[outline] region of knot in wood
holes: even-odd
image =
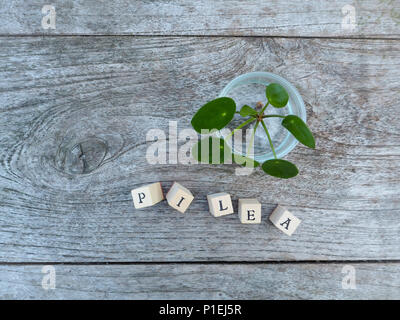
[[[107,153],[108,148],[107,144],[104,140],[97,138],[88,138],[88,139],[60,147],[58,154],[58,160],[57,162],[60,170],[70,174],[86,174],[92,172],[102,164]]]

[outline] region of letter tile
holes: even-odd
[[[190,205],[194,198],[194,197],[190,191],[186,188],[180,184],[176,182],[174,182],[167,194],[166,197],[168,204],[175,209],[181,212],[183,214]]]
[[[156,182],[156,183],[151,184],[138,188],[131,190],[131,192],[135,208],[137,209],[146,207],[154,205],[164,199],[164,197],[160,182]]]
[[[238,204],[239,217],[242,224],[257,224],[261,223],[261,203],[256,199],[239,199]]]
[[[290,236],[292,235],[297,228],[301,222],[301,220],[295,216],[285,208],[282,206],[278,205],[269,218],[272,223],[279,229],[286,234]]]
[[[217,217],[234,213],[230,194],[226,193],[215,193],[217,194],[213,194],[207,195],[207,198],[209,206],[210,213],[215,217]]]

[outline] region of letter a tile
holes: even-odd
[[[301,222],[301,220],[295,216],[285,208],[279,205],[278,205],[269,218],[272,223],[279,229],[286,234],[290,236],[292,235],[297,228]]]

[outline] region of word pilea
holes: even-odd
[[[175,181],[165,197],[164,196],[160,181],[152,184],[147,185],[131,190],[134,205],[136,209],[152,206],[160,202],[166,198],[169,205],[183,214],[190,205],[194,198],[191,191]],[[280,230],[289,236],[292,235],[302,221],[296,217],[285,208],[278,205],[269,218],[272,223]],[[242,224],[257,224],[261,223],[261,203],[256,199],[244,198],[238,200],[238,216]],[[227,192],[207,195],[210,213],[215,217],[220,217],[234,213],[231,197]]]

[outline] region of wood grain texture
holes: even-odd
[[[205,264],[196,265],[179,264],[157,265],[95,265],[87,266],[59,265],[55,266],[55,289],[44,290],[42,286],[43,273],[41,265],[29,266],[0,266],[0,299],[184,299],[327,299],[400,299],[400,264],[389,263],[384,265],[383,264],[354,264],[356,289],[342,289],[342,282],[347,273],[342,273],[344,264],[253,264],[247,265]]]
[[[242,0],[166,1],[162,0],[150,1],[145,0],[135,1],[117,0],[113,1],[83,0],[57,0],[47,3],[55,5],[56,15],[56,29],[43,30],[41,22],[44,15],[41,11],[46,2],[17,0],[0,0],[0,34],[88,34],[92,35],[105,34],[119,35],[123,34],[136,35],[234,35],[247,36],[251,35],[268,36],[366,37],[400,37],[400,0],[362,0],[350,1],[346,0],[332,1],[313,0],[304,2],[283,0],[270,1],[256,0]],[[349,14],[341,9],[346,5],[353,5],[355,9],[356,27],[352,30],[347,30],[342,27],[342,20]]]
[[[0,40],[0,200],[0,262],[42,261],[223,261],[400,259],[400,190],[399,186],[400,156],[398,111],[400,82],[400,42],[388,40],[332,40],[312,39],[129,37],[20,37]],[[297,86],[306,103],[309,124],[317,139],[316,151],[299,146],[286,158],[298,165],[301,174],[287,182],[266,176],[258,170],[249,176],[235,176],[235,166],[187,165],[149,165],[145,158],[147,128],[160,128],[167,131],[169,121],[178,121],[179,129],[189,128],[192,115],[203,103],[215,97],[228,81],[243,73],[263,70],[277,73]],[[164,202],[150,208],[135,211],[129,190],[144,184],[162,180],[166,192],[175,179],[191,190],[196,197],[185,216],[175,211]],[[208,212],[207,193],[230,191],[235,203],[239,197],[256,196],[262,204],[262,224],[243,226],[236,215],[215,219]],[[295,234],[289,239],[266,220],[278,202],[304,221]]]

